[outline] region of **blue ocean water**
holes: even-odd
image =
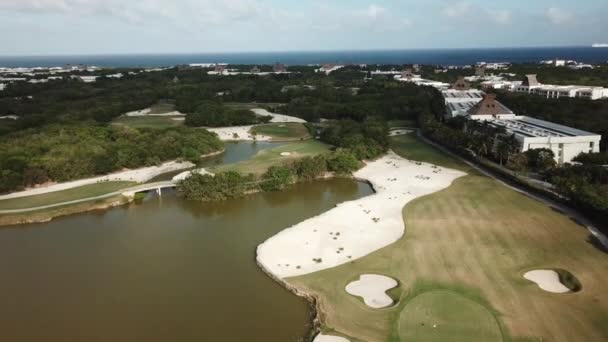
[[[359,51],[331,51],[231,53],[156,54],[93,55],[49,56],[0,56],[0,67],[30,67],[41,66],[45,67],[60,66],[67,64],[83,64],[104,67],[153,67],[172,66],[181,64],[200,63],[261,64],[271,64],[279,62],[289,65],[298,65],[332,63],[357,64],[422,64],[445,65],[467,65],[482,61],[487,62],[510,62],[514,63],[535,62],[556,58],[563,59],[569,59],[587,63],[608,63],[608,48],[574,47],[540,47],[538,48],[509,48],[475,49],[379,50]]]

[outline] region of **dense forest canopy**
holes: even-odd
[[[49,181],[65,181],[113,172],[126,168],[134,168],[157,165],[166,161],[177,159],[197,161],[200,155],[220,150],[223,145],[215,135],[205,130],[174,128],[162,130],[142,129],[90,124],[52,125],[37,129],[25,130],[0,139],[0,192],[12,191]]]

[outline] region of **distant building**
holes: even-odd
[[[260,68],[257,66],[254,67],[249,71],[253,74],[257,74],[261,72]]]
[[[566,97],[574,98],[577,97],[595,100],[604,98],[608,98],[608,89],[601,87],[570,85],[547,85],[540,83],[537,79],[536,75],[526,75],[524,79],[521,83],[514,86],[512,90],[516,92],[525,93],[540,96],[551,99],[556,99]]]
[[[6,85],[2,83],[0,83],[0,91],[4,90],[6,87]]]
[[[452,118],[458,116],[464,116],[468,115],[468,111],[482,100],[484,94],[482,91],[473,89],[463,90],[450,89],[442,91],[442,94],[444,98],[446,107],[446,118]]]
[[[481,101],[472,107],[467,111],[468,116],[474,119],[481,120],[485,120],[493,118],[499,119],[505,117],[510,117],[515,115],[512,111],[501,103],[496,100],[496,94],[484,94]]]
[[[414,75],[412,69],[408,68],[409,69],[405,69],[401,74],[401,79],[406,79],[410,80],[417,77]]]
[[[276,73],[283,73],[287,72],[287,68],[284,64],[278,63],[276,63],[273,67],[273,71]]]
[[[485,77],[486,73],[486,66],[485,64],[483,65],[479,65],[475,67],[475,76],[480,77]]]
[[[218,74],[223,74],[226,70],[226,66],[224,65],[216,65],[214,68],[214,72]]]
[[[452,89],[463,91],[469,90],[470,88],[470,83],[467,82],[464,77],[459,77],[456,82],[452,85]]]

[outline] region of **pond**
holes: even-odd
[[[0,230],[0,326],[2,340],[9,341],[237,341],[300,341],[310,329],[311,313],[307,302],[289,292],[265,275],[255,263],[255,251],[258,244],[287,227],[331,209],[338,203],[370,195],[373,191],[367,184],[345,179],[334,179],[298,185],[284,192],[254,194],[242,199],[215,203],[188,202],[179,198],[171,191],[164,191],[162,197],[150,195],[142,202],[108,210],[65,217],[44,224],[26,225]]]

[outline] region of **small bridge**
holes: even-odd
[[[165,181],[161,182],[149,183],[122,190],[119,192],[124,196],[129,197],[133,197],[136,193],[143,192],[151,191],[156,190],[157,194],[161,195],[163,189],[168,188],[172,188],[176,187],[176,181]]]

